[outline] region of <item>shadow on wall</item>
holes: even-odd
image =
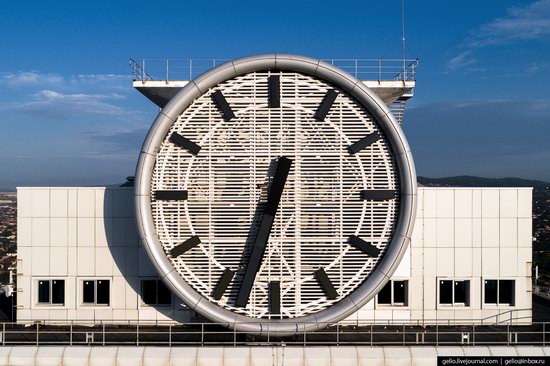
[[[141,281],[145,279],[159,279],[158,273],[151,262],[140,241],[136,224],[133,187],[121,186],[105,187],[103,211],[103,220],[108,247],[112,256],[116,269],[113,268],[112,294],[114,299],[116,291],[125,291],[124,308],[131,320],[172,320],[182,322],[192,322],[192,312],[185,307],[177,297],[172,294],[172,302],[171,306],[163,305],[145,305],[142,300]],[[137,318],[129,315],[132,310],[137,312]]]

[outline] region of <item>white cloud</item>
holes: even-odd
[[[96,89],[109,90],[117,89],[122,90],[129,90],[130,78],[128,75],[112,74],[79,74],[66,76],[56,73],[43,73],[35,71],[19,71],[15,72],[0,73],[0,83],[12,88],[27,88],[31,87],[40,88],[46,88],[54,86],[57,88],[63,88],[66,90],[70,90],[92,88]]]
[[[39,85],[55,85],[63,83],[64,77],[58,74],[52,73],[39,73],[35,71],[25,71],[27,72],[4,73],[0,75],[5,84],[11,87],[21,87]]]
[[[473,64],[477,62],[474,58],[471,57],[472,51],[465,51],[450,59],[447,63],[447,68],[453,71]]]
[[[484,25],[469,38],[468,42],[471,47],[482,47],[488,45],[508,42],[520,40],[524,40],[550,38],[550,0],[539,0],[523,7],[516,7],[509,9],[507,16],[495,19]]]
[[[538,0],[522,7],[515,7],[508,9],[506,16],[497,18],[481,26],[471,33],[471,34],[462,45],[462,50],[459,54],[452,57],[447,63],[447,69],[453,71],[464,68],[477,62],[474,56],[475,51],[488,46],[503,44],[519,41],[537,40],[550,38],[550,0]],[[526,73],[531,74],[539,70],[531,68]]]
[[[40,115],[45,117],[54,118],[68,118],[84,114],[101,115],[115,117],[129,117],[135,113],[111,103],[111,101],[121,100],[125,97],[117,93],[107,94],[87,94],[83,93],[65,94],[51,90],[42,90],[32,96],[32,100],[23,102],[0,104],[0,108],[6,110]]]

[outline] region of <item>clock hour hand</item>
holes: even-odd
[[[267,202],[261,220],[259,228],[255,237],[249,258],[235,304],[237,307],[246,307],[256,275],[259,270],[269,238],[275,215],[277,211],[287,178],[289,174],[292,161],[285,157],[280,157],[277,162],[275,174],[268,191]]]

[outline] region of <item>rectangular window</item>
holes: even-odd
[[[377,303],[381,305],[406,306],[408,305],[408,281],[404,280],[390,280],[378,294],[377,297]]]
[[[484,302],[487,304],[497,304],[497,285],[498,281],[496,280],[485,280],[485,284],[484,289],[485,293],[484,298]]]
[[[84,280],[83,283],[82,299],[82,303],[86,305],[104,305],[108,306],[110,303],[110,280]]]
[[[38,280],[38,304],[64,305],[65,287],[65,280]]]
[[[171,305],[172,301],[172,295],[170,291],[162,281],[158,280],[141,280],[141,294],[143,303],[149,305]]]
[[[499,280],[499,304],[508,304],[513,306],[515,303],[515,281],[513,280]]]
[[[40,303],[44,303],[49,304],[50,302],[50,281],[46,280],[41,280],[40,282],[39,280],[38,295],[38,302]]]
[[[515,280],[484,280],[484,302],[485,304],[508,305],[515,306]]]
[[[446,305],[462,305],[469,306],[469,296],[470,280],[439,280],[439,304]]]
[[[51,300],[52,304],[61,305],[65,304],[64,303],[65,289],[65,281],[63,280],[52,280],[51,283],[52,281],[51,290],[52,288],[51,295],[52,293]]]

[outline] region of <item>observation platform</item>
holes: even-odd
[[[419,63],[418,59],[324,59],[322,60],[345,71],[362,81],[380,97],[390,108],[400,124],[403,116],[406,101],[414,96],[416,71]],[[132,71],[133,87],[162,109],[187,83],[206,71],[230,60],[224,59],[130,59],[130,66]]]

